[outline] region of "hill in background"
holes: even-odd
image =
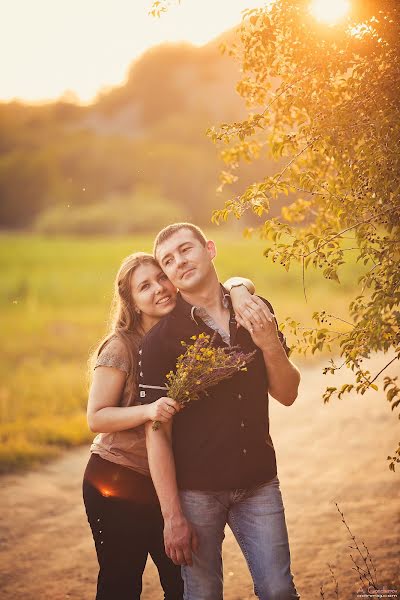
[[[13,102],[0,105],[0,228],[32,228],[43,232],[62,233],[133,233],[156,228],[176,219],[193,220],[200,224],[209,223],[212,209],[222,205],[224,198],[215,196],[219,172],[222,166],[214,146],[204,133],[209,126],[240,119],[245,115],[244,103],[234,89],[240,76],[238,64],[231,58],[221,54],[218,43],[234,36],[230,33],[200,48],[185,44],[162,45],[150,49],[131,65],[124,85],[101,91],[92,105],[82,106],[64,101],[35,106]],[[230,189],[228,193],[238,193],[248,183],[267,173],[269,164],[264,160],[242,170],[241,183]]]

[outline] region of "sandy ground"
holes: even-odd
[[[386,464],[386,456],[393,451],[398,440],[395,417],[391,413],[389,405],[381,395],[374,393],[361,397],[350,397],[324,405],[321,400],[322,392],[331,379],[322,375],[322,367],[302,369],[303,376],[300,394],[294,405],[288,409],[271,400],[271,430],[278,457],[278,469],[285,506],[292,556],[292,571],[302,600],[320,599],[320,585],[325,582],[325,599],[334,598],[327,563],[331,564],[339,583],[339,598],[343,600],[356,598],[360,586],[350,558],[349,537],[335,506],[337,501],[359,542],[364,540],[375,560],[380,587],[397,588],[400,599],[399,568],[400,530],[399,507],[399,474],[390,473]],[[81,478],[88,455],[88,448],[80,448],[65,454],[61,459],[29,473],[2,477],[0,496],[0,598],[10,600],[84,600],[94,598],[97,566],[93,544],[81,499]],[[225,600],[248,600],[254,597],[246,565],[231,533],[228,528],[224,546]],[[142,600],[159,600],[162,596],[155,568],[149,558],[145,574]],[[373,359],[372,373],[384,365],[385,356]],[[341,373],[338,379],[344,382],[346,373]]]

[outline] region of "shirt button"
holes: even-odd
[[[248,452],[247,451],[246,449],[243,449],[243,453],[244,455]]]
[[[245,426],[244,422],[242,420],[241,425],[241,427],[244,428]]]
[[[238,394],[238,399],[241,400],[242,399],[242,395],[240,394]]]

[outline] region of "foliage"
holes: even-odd
[[[315,325],[298,338],[298,350],[318,352],[339,337],[341,365],[332,360],[324,372],[333,373],[344,366],[354,372],[355,382],[341,387],[328,387],[324,394],[324,402],[353,390],[363,395],[368,388],[377,390],[376,379],[390,364],[400,359],[400,326],[398,265],[400,234],[399,174],[400,170],[400,97],[398,93],[400,74],[400,7],[396,0],[371,1],[353,4],[353,10],[347,20],[335,26],[322,26],[309,13],[307,0],[279,0],[262,9],[247,10],[240,31],[240,42],[229,51],[242,62],[243,77],[237,88],[252,110],[244,121],[224,125],[209,132],[211,138],[222,146],[222,157],[228,167],[222,182],[228,184],[236,179],[235,170],[240,163],[269,152],[279,163],[279,169],[273,174],[249,186],[243,194],[227,201],[223,209],[215,211],[213,220],[220,223],[232,214],[238,219],[249,210],[267,219],[257,230],[261,237],[269,242],[264,255],[289,270],[294,262],[302,264],[304,292],[306,297],[305,271],[311,267],[321,269],[324,277],[340,284],[340,271],[350,250],[367,269],[358,279],[358,289],[349,305],[345,331],[338,333],[329,328],[336,316],[320,311],[313,314]],[[361,363],[375,351],[391,352],[385,369],[372,375]],[[386,377],[385,388],[392,410],[399,408],[400,398],[395,378]],[[279,197],[296,194],[295,199],[282,209],[280,218],[268,218],[269,209]],[[400,459],[400,445],[396,454],[389,458],[391,470]],[[298,334],[299,323],[289,318],[286,326]]]
[[[49,202],[49,193],[53,176],[53,163],[45,158],[42,152],[25,151],[20,149],[9,153],[0,159],[0,222],[3,226],[12,227],[17,223],[21,226],[25,226],[31,222],[37,212],[46,207]],[[22,202],[24,209],[20,210]]]
[[[157,228],[161,229],[171,222],[184,220],[183,209],[162,197],[158,191],[141,185],[131,197],[121,196],[111,197],[107,202],[78,206],[55,206],[40,214],[35,223],[35,230],[44,234],[76,234],[80,235],[103,234],[125,235],[141,233]]]
[[[155,186],[170,204],[185,212],[185,220],[193,220],[203,225],[209,222],[209,215],[215,203],[215,183],[219,169],[217,153],[213,151],[205,134],[207,127],[223,118],[239,118],[243,113],[244,103],[235,92],[236,66],[228,57],[221,56],[215,43],[200,49],[185,43],[153,47],[132,63],[126,82],[111,89],[103,90],[91,105],[82,106],[61,102],[32,106],[16,102],[0,103],[0,227],[11,229],[30,228],[40,215],[55,207],[72,207],[74,212],[84,206],[100,204],[100,211],[111,196],[129,199],[140,186]],[[82,228],[76,221],[76,231]]]

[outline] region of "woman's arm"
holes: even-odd
[[[169,398],[163,397],[151,404],[125,407],[118,406],[124,389],[126,380],[126,373],[118,368],[103,366],[98,366],[95,370],[89,395],[87,411],[87,419],[90,430],[97,433],[107,433],[121,431],[137,427],[148,421],[159,421],[163,423],[169,421],[180,408],[179,404]]]
[[[253,282],[249,279],[240,277],[231,277],[224,282],[224,287],[230,292],[235,288],[245,287],[248,291],[250,295],[255,293],[255,286]]]
[[[253,332],[255,326],[261,327],[268,313],[266,305],[254,296],[255,292],[255,285],[251,280],[240,277],[231,277],[223,285],[230,293],[233,309],[237,318],[238,323],[243,326],[251,332]]]

